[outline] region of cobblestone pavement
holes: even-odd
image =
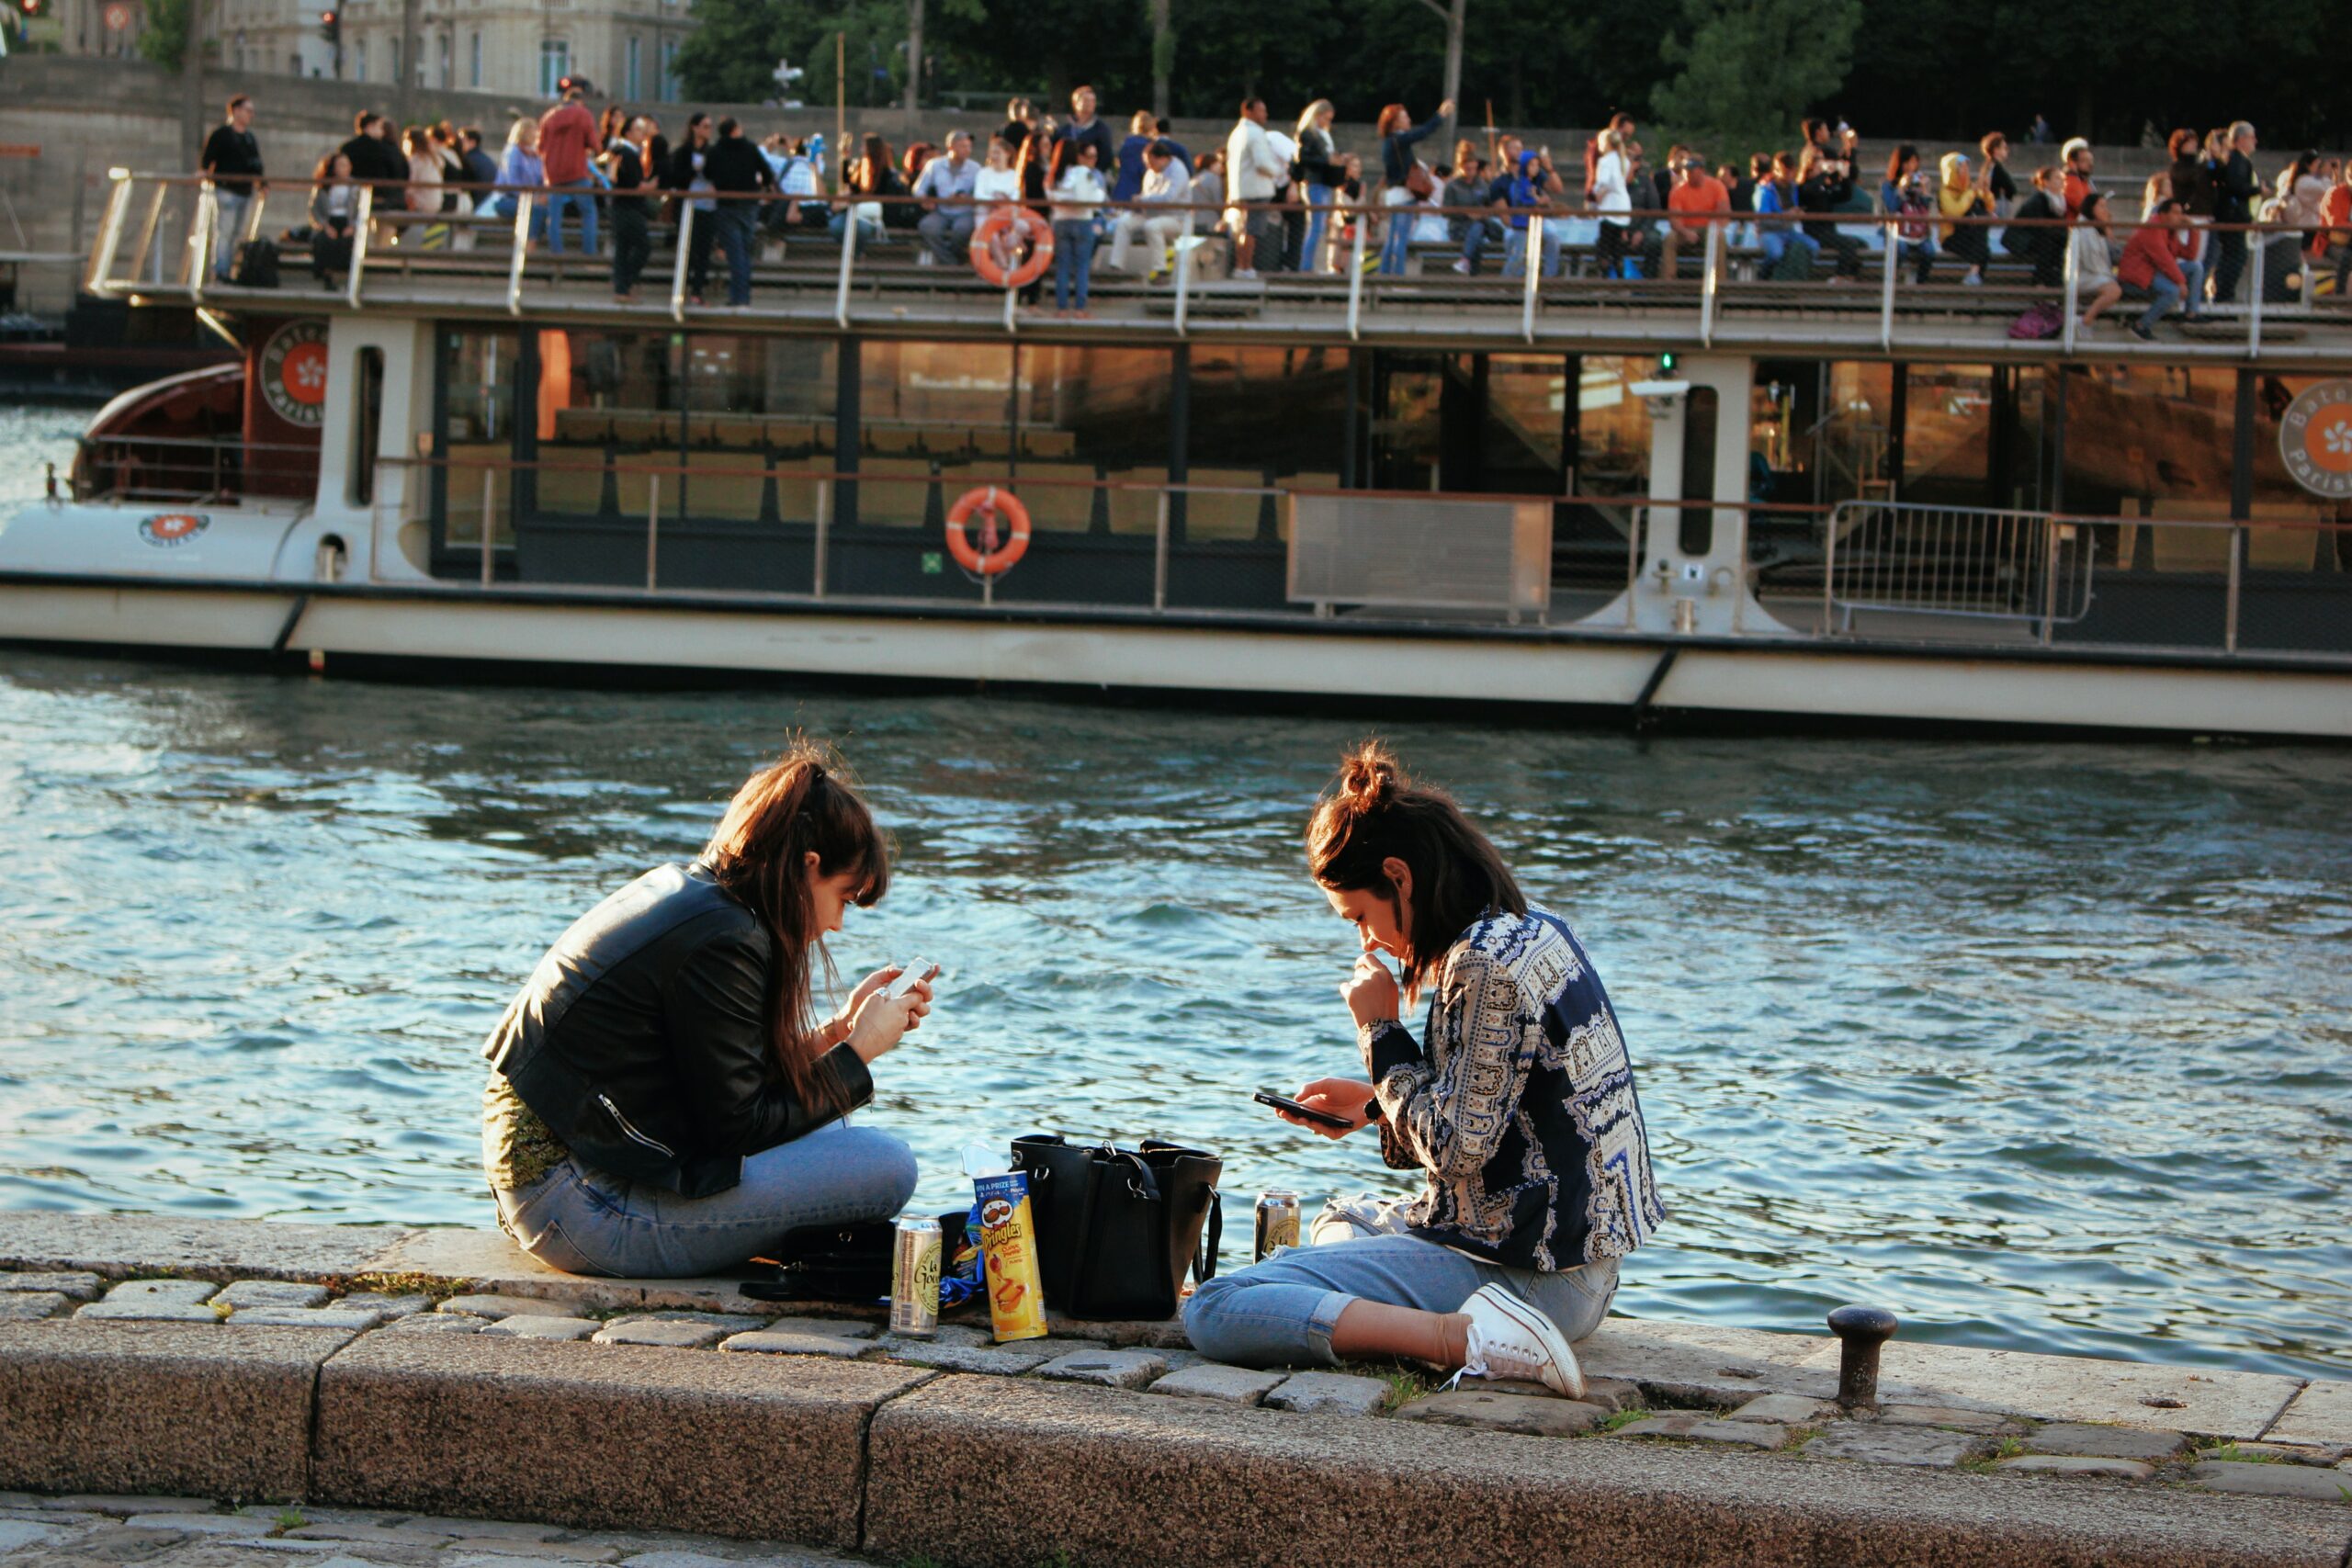
[[[802,1549],[684,1534],[578,1531],[528,1522],[432,1517],[394,1512],[295,1506],[250,1506],[232,1511],[202,1499],[125,1496],[41,1497],[0,1492],[0,1568],[553,1568],[560,1564],[620,1564],[627,1568],[875,1568],[868,1561]]]

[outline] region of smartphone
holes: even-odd
[[[1306,1106],[1296,1100],[1261,1089],[1253,1097],[1256,1102],[1288,1112],[1315,1124],[1338,1129],[1351,1128],[1351,1124],[1344,1118]]]
[[[916,986],[935,976],[939,972],[939,966],[919,956],[903,966],[902,973],[891,982],[886,992],[886,997],[893,998],[903,997]]]

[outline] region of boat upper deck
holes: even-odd
[[[1249,341],[1641,353],[1684,351],[2032,364],[2092,361],[2272,367],[2304,371],[2352,367],[2352,305],[2302,253],[2300,232],[2278,226],[2193,230],[2209,263],[2224,243],[2246,245],[2239,302],[2209,304],[2200,321],[2167,321],[2148,342],[2128,330],[2144,305],[2128,298],[2093,324],[2080,321],[2096,288],[2075,273],[2065,225],[2017,225],[1967,220],[1988,242],[1982,283],[1962,282],[1964,265],[1948,254],[1923,282],[1890,217],[1851,212],[1808,223],[1820,248],[1810,268],[1773,259],[1791,246],[1754,215],[1641,215],[1625,252],[1640,276],[1605,276],[1599,221],[1586,214],[1539,215],[1486,249],[1488,264],[1533,253],[1546,264],[1464,276],[1453,240],[1415,242],[1402,274],[1373,271],[1365,236],[1376,209],[1333,209],[1351,234],[1335,272],[1233,276],[1223,234],[1185,237],[1130,271],[1094,261],[1090,316],[1074,320],[1035,309],[966,265],[938,265],[911,227],[844,221],[837,239],[819,220],[822,201],[765,202],[753,229],[751,303],[725,306],[726,259],[707,240],[716,215],[686,204],[653,225],[654,256],[631,299],[616,299],[609,257],[556,249],[541,238],[548,192],[512,192],[513,218],[411,212],[401,186],[361,187],[348,255],[311,252],[305,184],[277,184],[246,206],[239,233],[220,235],[216,193],[198,177],[124,174],[118,178],[88,276],[94,291],[235,310],[283,306],[459,319],[492,316],[559,321],[725,322],[729,330],[851,332],[944,340],[1026,336],[1078,342]],[[253,288],[210,276],[218,251],[280,231],[281,287]],[[2051,336],[2020,335],[2021,319],[2038,309],[2059,322]],[[690,274],[699,254],[714,272],[702,299]],[[314,269],[331,288],[304,287],[296,271]],[[1160,241],[1139,233],[1134,254],[1160,250]],[[1190,209],[1196,227],[1215,222],[1216,209]],[[1485,223],[1496,215],[1462,211],[1453,217]]]

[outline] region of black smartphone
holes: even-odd
[[[1315,1124],[1338,1129],[1349,1129],[1352,1124],[1343,1118],[1326,1111],[1308,1107],[1296,1100],[1261,1089],[1253,1097],[1256,1102],[1291,1113]]]

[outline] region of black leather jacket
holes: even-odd
[[[589,1166],[696,1198],[738,1186],[743,1156],[804,1136],[835,1114],[797,1101],[775,1058],[765,1021],[765,998],[774,954],[765,928],[698,865],[660,867],[616,892],[572,925],[547,953],[488,1039],[482,1053],[573,1155]],[[847,1045],[828,1051],[817,1066],[839,1089],[844,1109],[866,1104],[874,1088],[865,1066]]]

